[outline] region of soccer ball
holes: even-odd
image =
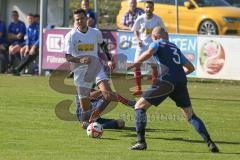
[[[92,122],[94,123],[89,124],[89,126],[88,126],[86,131],[88,136],[94,138],[100,138],[101,137],[103,133],[103,129],[102,125],[96,122]]]

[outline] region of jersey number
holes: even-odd
[[[176,57],[172,58],[173,62],[177,64],[180,64],[180,56],[177,51],[177,48],[170,47],[172,48],[169,48],[173,50],[173,53],[175,56]]]

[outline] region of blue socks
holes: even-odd
[[[147,120],[146,111],[143,109],[136,109],[135,112],[135,125],[137,134],[138,142],[145,142],[145,130],[147,122]]]
[[[96,108],[97,110],[101,112],[107,107],[110,102],[111,101],[106,100],[105,98],[101,98],[101,99],[97,101]]]
[[[211,140],[207,130],[204,124],[201,119],[199,119],[194,113],[191,119],[189,119],[189,121],[195,129],[200,135],[207,144],[210,140]]]

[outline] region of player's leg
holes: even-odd
[[[125,98],[117,93],[112,91],[111,86],[110,88],[109,80],[103,68],[98,74],[96,78],[96,83],[98,86],[102,93],[104,98],[109,101],[113,101],[120,102],[125,105],[128,106],[134,107],[133,106],[135,105],[136,101],[134,100],[129,100]]]
[[[21,49],[20,45],[16,44],[12,44],[14,45],[10,45],[9,48],[9,68],[11,68],[12,67],[14,63],[17,58],[18,54],[20,53],[20,49]]]
[[[182,111],[184,116],[187,120],[194,128],[202,138],[208,145],[209,149],[213,152],[218,152],[218,148],[216,146],[212,141],[208,132],[202,120],[194,113],[192,108],[191,106],[191,102],[189,96],[188,90],[186,84],[181,84],[176,86],[174,91],[170,96],[176,103],[177,106],[182,108],[181,109]]]
[[[208,146],[210,151],[213,152],[219,152],[219,150],[213,141],[212,141],[208,132],[203,121],[194,113],[192,107],[188,107],[186,108],[182,108],[182,111],[184,115],[188,121],[194,128],[202,138],[204,141]]]
[[[29,54],[28,54],[21,60],[22,61],[18,64],[19,65],[14,68],[14,72],[12,72],[16,75],[19,75],[19,72],[21,72],[21,70],[31,63],[31,62],[35,60],[35,59],[38,55],[38,48],[34,47],[35,48],[31,47],[30,50]]]
[[[135,83],[136,87],[135,85],[135,90],[133,94],[134,95],[142,95],[141,80],[141,75],[142,77],[141,73],[141,69],[140,67],[136,67],[134,70],[134,77]],[[135,58],[135,60],[140,56],[143,51],[144,53],[144,50],[142,49],[144,46],[141,49],[139,48],[136,49]]]
[[[158,78],[158,70],[156,62],[154,58],[152,57],[145,62],[148,63],[150,66],[151,64],[152,72],[151,78],[152,84],[155,84]]]
[[[80,81],[76,83],[75,81],[76,86],[77,85],[80,85],[76,87],[79,98],[79,103],[81,107],[82,111],[82,121],[84,122],[88,122],[90,115],[89,117],[89,113],[91,115],[90,101],[89,96],[90,96],[91,86],[93,84],[89,83],[84,83],[84,82],[80,80]],[[81,76],[80,74],[79,76]]]
[[[135,106],[135,124],[137,135],[138,141],[136,142],[137,143],[128,149],[135,150],[143,150],[147,148],[147,145],[145,139],[145,130],[147,122],[147,117],[146,112],[148,108],[152,105],[154,105],[156,106],[166,99],[173,89],[173,85],[171,83],[163,81],[158,81],[153,85],[152,85],[150,89],[143,93],[142,97],[138,100]]]
[[[136,87],[134,92],[133,95],[141,95],[142,94],[141,81],[141,71],[140,67],[136,67],[134,71],[134,75],[135,83]]]
[[[99,118],[95,121],[97,122],[103,125],[101,126],[105,129],[121,129],[125,127],[125,121],[121,119],[116,120],[114,119]]]
[[[110,87],[110,83],[109,85],[108,81],[104,80],[102,82],[101,80],[98,84],[98,86],[102,93],[104,98],[109,101],[121,102],[123,104],[127,106],[129,106],[133,108],[134,104],[135,106],[136,101],[134,100],[130,100],[125,98],[119,94],[115,92],[112,91]]]
[[[20,51],[21,59],[26,56],[25,53],[27,47],[25,46],[21,48]]]

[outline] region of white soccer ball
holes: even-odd
[[[94,123],[89,124],[89,126],[88,126],[86,131],[88,136],[94,138],[100,138],[101,137],[103,133],[103,129],[102,125],[96,122],[92,122]]]

